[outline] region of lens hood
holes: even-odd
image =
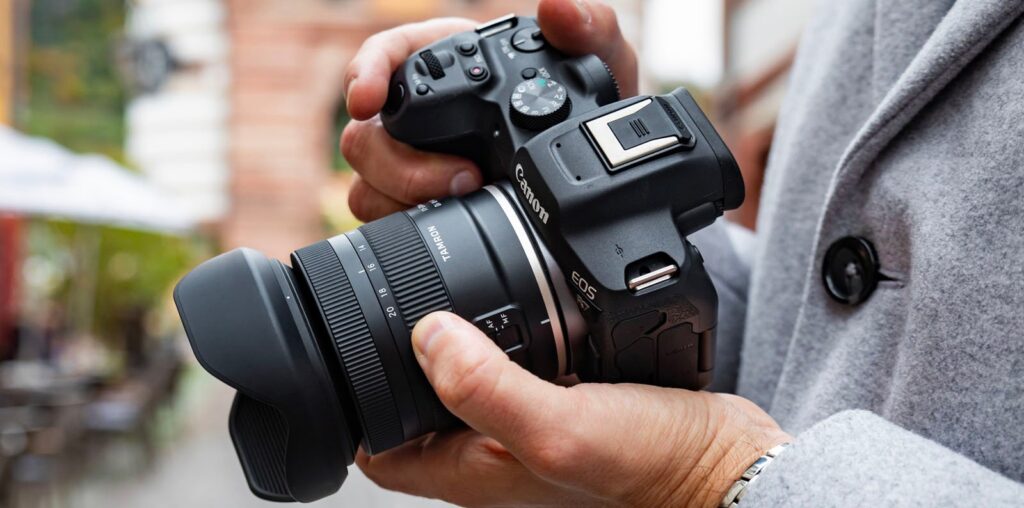
[[[230,416],[230,432],[251,490],[259,497],[275,501],[313,501],[338,491],[347,475],[347,468],[354,460],[355,444],[359,438],[347,421],[343,396],[332,382],[331,369],[302,310],[302,299],[290,269],[252,249],[237,249],[202,263],[179,282],[173,296],[192,348],[202,367],[238,391]]]

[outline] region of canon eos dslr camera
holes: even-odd
[[[515,361],[544,379],[575,374],[583,381],[630,382],[698,389],[709,383],[714,366],[717,295],[697,250],[685,237],[743,202],[743,183],[733,157],[691,96],[682,88],[668,95],[619,100],[617,86],[608,68],[596,56],[568,57],[547,45],[534,19],[510,16],[436,43],[416,53],[394,73],[382,120],[393,137],[422,149],[457,154],[478,162],[494,183],[468,196],[427,202],[293,252],[290,267],[249,249],[237,249],[200,264],[177,285],[174,298],[193,349],[203,367],[238,391],[229,420],[230,432],[250,487],[262,499],[311,502],[338,490],[360,444],[370,455],[457,423],[439,402],[414,358],[409,337],[414,324],[429,312],[446,309],[474,322]]]

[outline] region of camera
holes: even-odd
[[[465,156],[477,162],[493,183],[468,196],[429,201],[295,251],[289,266],[249,249],[237,249],[202,263],[180,281],[173,295],[195,356],[206,370],[237,390],[228,426],[250,489],[259,497],[279,501],[314,501],[338,490],[360,445],[369,455],[390,449],[418,436],[459,424],[434,395],[412,352],[410,333],[417,321],[430,312],[446,309],[472,321],[518,364],[546,380],[576,374],[581,381],[632,382],[698,390],[710,382],[714,366],[717,296],[698,249],[685,239],[743,201],[744,188],[737,165],[720,137],[687,91],[621,100],[611,71],[595,56],[567,57],[548,45],[533,18],[508,16],[433,44],[412,55],[393,75],[381,121],[392,136],[418,148]]]

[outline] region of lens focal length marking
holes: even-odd
[[[345,235],[353,245],[363,267],[359,273],[364,274],[368,277],[383,311],[393,335],[397,337],[406,332],[405,326],[393,293],[373,252],[363,235],[357,229]]]
[[[375,315],[384,317],[383,323],[378,319],[375,329],[383,331],[380,327],[386,327],[389,334],[385,340],[389,340],[397,356],[398,365],[391,364],[391,368],[398,367],[405,371],[405,376],[388,375],[389,384],[397,383],[399,379],[407,379],[415,373],[407,363],[412,356],[408,330],[393,298],[393,293],[373,252],[368,243],[359,230],[353,231],[333,238],[329,241],[338,252],[346,271],[350,274],[355,290],[357,285],[364,289],[356,291],[361,306],[379,305],[379,312]],[[409,420],[403,417],[403,423],[409,426],[405,430],[407,439],[420,434],[424,419],[421,401],[424,395],[415,389],[415,383],[403,383],[404,391],[395,387],[392,390],[400,407],[411,408],[415,411],[415,420]],[[359,296],[374,294],[373,300]],[[383,299],[378,288],[385,288]],[[389,306],[395,315],[389,315]]]

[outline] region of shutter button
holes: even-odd
[[[822,271],[823,281],[828,294],[838,302],[850,305],[857,305],[868,299],[877,286],[879,263],[874,247],[866,238],[850,236],[837,240],[828,249],[824,257]]]

